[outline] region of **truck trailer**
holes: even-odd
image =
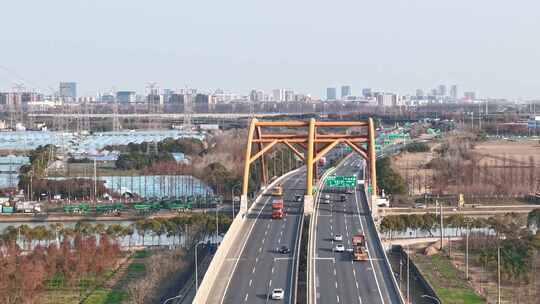
[[[275,219],[281,219],[285,216],[284,209],[283,211],[284,205],[283,200],[279,199],[281,200],[274,200],[272,203],[272,218]]]
[[[353,249],[352,253],[354,262],[355,261],[364,261],[368,260],[368,257],[365,245],[365,238],[363,234],[357,234],[352,236],[352,243]]]

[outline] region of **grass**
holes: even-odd
[[[465,280],[461,272],[450,263],[449,259],[439,254],[431,256],[418,255],[413,257],[414,262],[424,276],[434,288],[437,294],[441,299],[443,303],[454,304],[475,304],[486,303],[485,299],[475,293],[474,291]]]
[[[112,291],[107,289],[97,288],[82,304],[120,304],[123,300],[127,298],[127,293],[122,291]]]
[[[140,273],[145,271],[145,265],[141,263],[133,263],[128,266],[128,273],[134,273],[132,274]]]
[[[150,254],[148,251],[144,250],[140,250],[134,253],[134,258],[145,258],[151,255]]]

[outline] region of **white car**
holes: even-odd
[[[283,300],[284,298],[284,290],[281,288],[276,288],[272,290],[271,299],[274,300]]]
[[[327,201],[328,200],[330,199],[330,195],[329,194],[325,194],[324,197]]]
[[[327,199],[323,200],[321,200],[321,204],[330,204],[330,201]]]
[[[345,248],[343,244],[337,244],[334,249],[335,252],[344,252],[345,250]]]
[[[338,242],[342,242],[343,240],[343,235],[339,234],[335,234],[334,237],[334,241]]]

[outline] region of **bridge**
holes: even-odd
[[[145,118],[149,119],[168,120],[183,119],[188,114],[182,113],[106,113],[102,114],[94,113],[30,113],[28,117],[41,118],[55,118],[80,119],[84,118],[111,119],[115,118],[122,119],[138,119]],[[204,118],[225,119],[254,118],[264,118],[282,116],[301,115],[298,113],[193,113],[189,115],[193,118]]]
[[[284,292],[284,303],[295,303],[303,298],[308,303],[404,303],[390,267],[371,213],[376,211],[376,204],[370,204],[376,197],[377,190],[375,166],[375,133],[373,120],[348,122],[316,121],[292,121],[282,122],[260,121],[255,118],[251,120],[248,133],[240,211],[231,225],[214,257],[194,299],[194,303],[267,303],[273,288],[282,288]],[[286,146],[304,162],[304,166],[288,173],[271,182],[266,175],[265,155],[278,145]],[[321,195],[326,195],[325,179],[333,173],[341,175],[354,175],[361,176],[367,187],[354,187],[354,191],[346,196],[346,200],[338,202],[339,194],[328,193],[331,204],[321,204]],[[343,233],[343,244],[350,250],[350,237],[359,232],[365,235],[369,260],[362,262],[353,262],[349,252],[333,252],[332,233]],[[331,150],[339,145],[347,145],[354,153],[318,178],[317,162],[326,155],[332,155]],[[306,290],[299,289],[299,266],[301,257],[302,230],[309,228],[307,244],[307,275]],[[253,201],[248,201],[248,183],[254,161],[259,163],[259,175],[264,185],[259,194]],[[268,195],[278,186],[282,187],[285,216],[281,219],[272,219],[272,202],[276,198]],[[290,252],[275,250],[282,246],[290,247]]]

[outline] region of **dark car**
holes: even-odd
[[[284,254],[288,254],[292,251],[287,247],[285,246],[281,246],[278,250],[279,253]]]

